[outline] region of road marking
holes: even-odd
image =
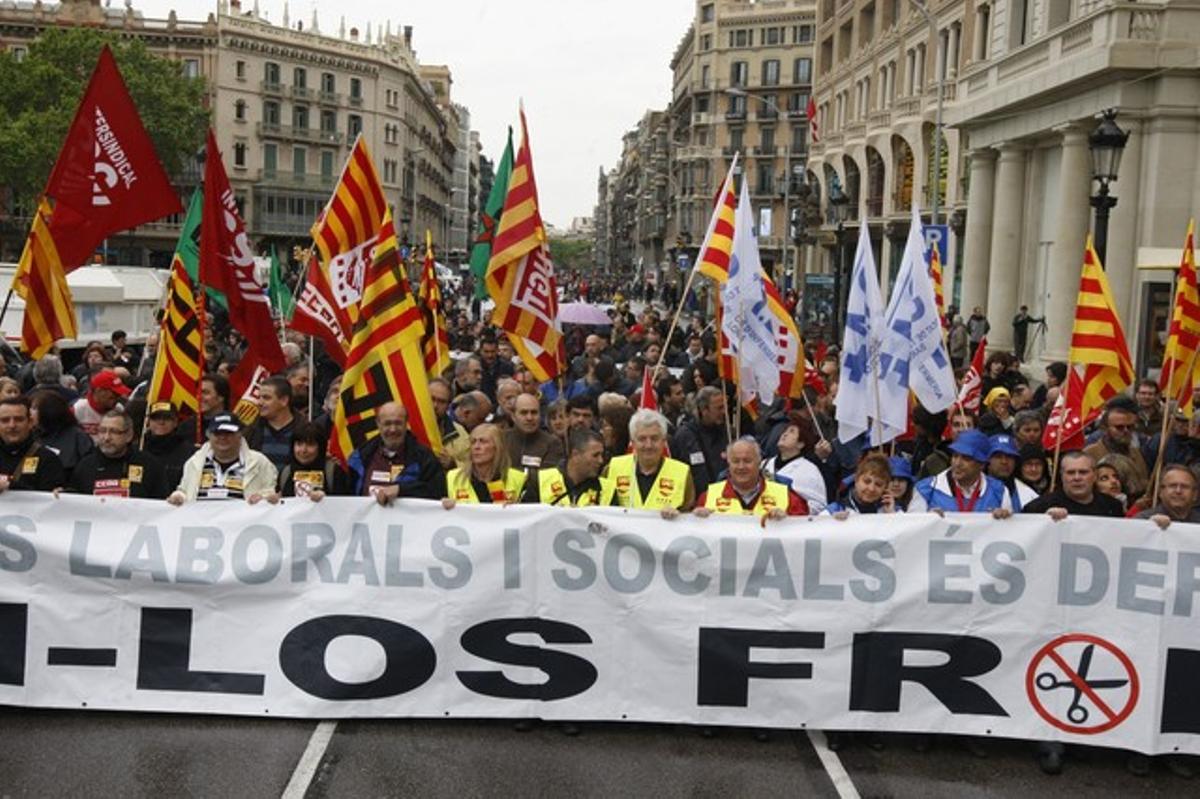
[[[825,735],[822,731],[809,729],[807,735],[822,764],[830,778],[840,799],[861,799],[860,795],[843,765],[838,755],[828,747]]]
[[[290,779],[282,794],[282,799],[303,799],[312,782],[320,763],[337,727],[337,721],[321,721],[316,727],[309,740],[305,750],[296,766]]]

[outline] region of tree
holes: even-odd
[[[580,273],[590,273],[593,265],[592,260],[593,242],[589,240],[565,238],[555,238],[548,241],[553,262],[558,269]]]
[[[177,175],[201,146],[208,123],[205,80],[184,77],[179,64],[150,52],[140,40],[119,38],[111,34],[87,28],[50,29],[31,42],[26,57],[18,62],[11,50],[0,54],[0,175],[11,199],[30,206],[43,190],[76,110],[104,44],[109,45],[167,174]]]

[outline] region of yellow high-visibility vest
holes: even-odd
[[[448,472],[446,476],[447,486],[447,496],[459,503],[474,504],[481,504],[470,477],[469,469],[456,468]],[[504,501],[510,503],[517,502],[520,497],[526,478],[525,472],[509,468],[503,482]],[[493,496],[492,502],[496,503],[497,499]],[[488,483],[490,489],[493,484]]]
[[[629,454],[612,458],[608,470],[608,478],[614,484],[617,504],[624,507],[654,509],[681,508],[686,498],[686,487],[690,472],[688,465],[675,459],[665,458],[647,496],[642,498],[637,479],[636,455]]]
[[[615,489],[612,481],[599,477],[600,490],[584,492],[574,504],[567,494],[566,483],[563,473],[559,469],[547,468],[538,471],[539,500],[542,504],[555,505],[566,507],[583,507],[596,505],[605,506],[611,505]]]
[[[763,490],[757,498],[752,509],[744,510],[738,498],[728,498],[724,496],[727,481],[719,481],[708,486],[705,498],[705,507],[722,514],[747,515],[751,514],[761,516],[776,508],[787,512],[789,505],[789,490],[785,485],[766,479]]]

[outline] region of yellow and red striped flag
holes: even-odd
[[[1169,400],[1175,400],[1186,407],[1191,405],[1192,389],[1196,381],[1196,352],[1200,345],[1200,290],[1198,290],[1194,248],[1194,220],[1190,220],[1177,278],[1173,312],[1159,381],[1161,389]],[[1193,372],[1188,373],[1189,364]]]
[[[769,309],[776,320],[777,343],[780,378],[778,394],[788,398],[802,398],[806,379],[804,348],[803,341],[798,327],[786,307],[777,287],[764,269],[762,276]]]
[[[74,308],[64,266],[49,228],[52,212],[48,201],[42,198],[35,213],[29,235],[13,279],[13,289],[25,302],[24,318],[22,330],[22,346],[32,359],[38,359],[47,353],[58,339],[78,337]]]
[[[363,277],[373,262],[372,253],[380,238],[388,207],[378,174],[363,139],[360,134],[348,158],[333,194],[311,230],[337,306],[347,312],[351,326],[356,322],[357,308],[363,289]]]
[[[739,154],[735,154],[729,170],[722,185],[695,267],[699,273],[708,277],[720,284],[727,282],[732,255],[735,226],[735,218],[738,199],[734,190],[734,176]]]
[[[167,300],[160,328],[159,346],[150,387],[146,399],[148,407],[157,402],[170,402],[185,415],[200,415],[199,396],[201,384],[202,337],[195,293],[182,258],[177,250],[173,260]]]
[[[372,236],[380,242],[372,250],[372,260],[364,275],[361,298],[341,390],[335,409],[329,452],[345,466],[351,453],[377,435],[374,417],[379,407],[388,402],[398,402],[407,410],[409,432],[436,453],[441,452],[441,437],[432,405],[421,350],[423,327],[420,310],[401,276],[403,270],[390,212],[385,206],[381,228]]]
[[[1134,372],[1126,341],[1109,285],[1089,235],[1087,241],[1068,360],[1084,367],[1081,415],[1085,420],[1101,408],[1108,399],[1126,389],[1133,382]]]
[[[442,309],[440,288],[437,276],[431,238],[431,232],[427,229],[424,264],[418,289],[418,297],[424,319],[425,329],[422,344],[425,368],[429,378],[440,377],[451,366],[449,338]]]
[[[553,266],[541,217],[524,110],[520,112],[522,139],[513,167],[485,278],[488,293],[494,301],[493,323],[506,333],[526,367],[543,383],[560,374],[565,357],[563,336],[558,316],[558,298]]]
[[[934,288],[934,292],[937,306],[937,314],[943,328],[947,327],[946,311],[943,282],[943,271],[940,259],[939,247],[935,243],[930,252],[930,258],[929,275]]]

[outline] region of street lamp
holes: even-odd
[[[1107,264],[1106,253],[1109,212],[1117,203],[1117,198],[1109,195],[1109,184],[1116,181],[1123,150],[1130,134],[1115,123],[1116,109],[1105,110],[1098,125],[1089,135],[1088,140],[1092,163],[1092,178],[1099,183],[1099,191],[1090,198],[1090,204],[1095,209],[1094,230],[1094,247],[1102,268]]]
[[[843,278],[845,255],[844,241],[845,237],[845,221],[849,207],[849,198],[842,189],[839,181],[835,178],[830,184],[828,192],[828,202],[832,206],[836,223],[835,236],[837,255],[834,274],[834,298],[832,334],[835,339],[842,327],[842,320],[844,303],[843,296]]]
[[[933,190],[931,204],[931,225],[939,225],[939,220],[941,193],[941,175],[943,112],[945,88],[945,74],[948,69],[948,60],[951,55],[948,41],[941,67],[937,72],[937,88],[935,117],[933,171]],[[916,0],[909,0],[913,7],[918,11],[928,24],[934,43],[939,40],[937,21],[934,15],[925,4]],[[918,92],[923,87],[917,87]]]
[[[783,207],[784,230],[781,271],[782,275],[788,275],[788,264],[791,246],[788,231],[788,227],[790,223],[790,189],[792,172],[790,141],[785,141],[784,150],[785,172]],[[788,119],[786,115],[781,110],[773,99],[768,97],[748,94],[744,89],[736,88],[726,88],[725,93],[731,96],[752,97],[776,113],[776,118]],[[778,286],[781,282],[776,276],[775,282]]]

